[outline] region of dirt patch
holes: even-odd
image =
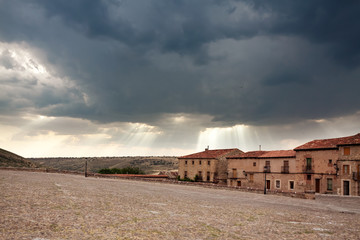
[[[87,178],[82,176],[61,174],[7,171],[0,171],[0,239],[270,239],[357,239],[360,235],[360,198],[352,198],[319,196],[316,200],[297,199],[286,197],[207,188],[191,186],[124,180]]]

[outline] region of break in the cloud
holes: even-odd
[[[201,148],[207,145],[225,147],[234,145],[251,149],[264,142],[272,148],[292,147],[299,140],[307,140],[310,135],[317,138],[357,133],[358,127],[346,122],[358,117],[360,97],[358,93],[360,70],[360,34],[358,26],[360,7],[359,1],[262,1],[258,0],[198,1],[183,0],[171,1],[146,0],[128,1],[121,0],[86,1],[6,0],[0,2],[0,123],[10,129],[17,128],[12,141],[20,141],[19,136],[35,136],[52,133],[58,136],[69,136],[82,139],[94,134],[101,144],[114,144],[119,148],[130,145],[141,148],[138,153],[149,153],[143,149],[175,149],[167,153],[179,153],[181,149]],[[35,126],[39,115],[50,121]],[[337,132],[334,128],[343,129],[342,125],[354,126],[350,129]],[[332,134],[320,129],[313,131],[320,126],[326,126]],[[79,142],[84,145],[92,146],[92,141]],[[309,136],[299,136],[299,128]],[[310,121],[324,119],[313,126]],[[283,128],[287,134],[279,134],[279,128]],[[56,142],[57,146],[65,146],[64,142]],[[134,135],[134,130],[139,139],[128,137]],[[246,139],[239,132],[246,132]]]

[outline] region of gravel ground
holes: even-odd
[[[32,239],[36,240],[55,239],[360,239],[360,197],[317,196],[317,200],[307,200],[278,196],[180,185],[123,180],[87,178],[80,176],[59,174],[5,171],[0,171],[0,239]]]

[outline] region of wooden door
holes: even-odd
[[[349,189],[350,191],[349,187],[350,183],[349,185],[349,181],[343,181],[343,195],[349,195]]]
[[[315,191],[316,193],[320,193],[320,179],[315,179]]]
[[[268,189],[269,190],[271,185],[271,181],[269,180],[267,180],[266,183],[266,189]]]

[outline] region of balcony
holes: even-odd
[[[264,171],[262,172],[266,173],[270,173],[271,171],[271,166],[270,165],[266,165],[265,167],[264,165]]]
[[[353,180],[356,181],[360,181],[360,172],[353,172],[352,175]]]
[[[311,165],[307,165],[303,167],[303,172],[306,173],[313,173],[314,171]]]
[[[287,174],[288,172],[289,174],[289,166],[281,166],[281,173]]]

